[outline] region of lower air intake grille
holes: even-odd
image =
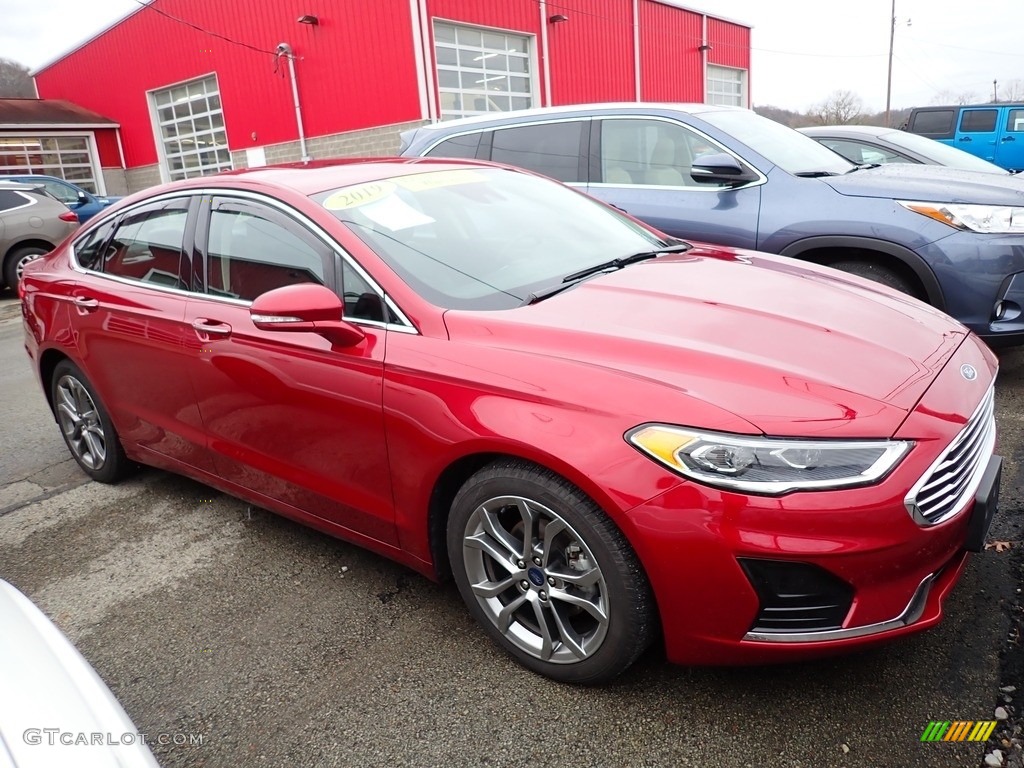
[[[739,562],[759,597],[760,610],[750,631],[775,633],[821,631],[841,628],[852,604],[853,588],[827,571],[813,564],[741,558]]]

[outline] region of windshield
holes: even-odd
[[[881,134],[879,138],[886,140],[892,144],[921,154],[941,165],[963,170],[978,171],[991,173],[1008,174],[1006,170],[977,156],[926,137],[901,131],[893,131],[888,133]]]
[[[444,308],[489,310],[519,307],[534,292],[560,284],[564,276],[612,259],[664,247],[669,243],[626,217],[581,194],[548,179],[495,167],[433,171],[356,185],[313,195],[313,199],[343,222],[425,299]]]
[[[746,110],[724,111],[700,113],[700,118],[728,134],[792,175],[816,173],[843,174],[855,167],[836,153],[807,136],[779,123]]]

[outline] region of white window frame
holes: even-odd
[[[229,144],[221,90],[216,72],[210,72],[200,76],[169,84],[146,91],[152,129],[158,157],[159,170],[161,179],[164,183],[182,178],[193,178],[218,172],[233,169],[234,165]],[[211,151],[217,152],[223,150],[228,153],[228,163],[218,162],[212,165],[203,165],[201,160],[196,172],[186,171],[184,175],[179,175],[179,171],[172,171],[170,167],[170,158],[179,156],[178,153],[168,153],[162,130],[164,126],[176,123],[178,121],[162,122],[159,115],[158,95],[176,88],[202,82],[210,79],[214,80],[216,95],[221,98],[220,110],[209,110],[189,117],[212,116],[219,113],[222,119],[223,126],[219,131],[223,132],[224,146]],[[210,134],[216,134],[219,129],[211,129]],[[207,100],[212,93],[205,93]],[[183,138],[191,138],[188,134]]]
[[[705,94],[705,104],[724,105],[744,107],[748,107],[748,71],[744,69],[731,67],[708,63],[706,69]],[[732,101],[736,96],[734,91],[713,87],[717,83],[725,83],[734,84],[738,78],[740,88],[737,101]],[[728,79],[719,75],[726,74],[731,75]],[[720,97],[717,101],[715,97]]]
[[[512,98],[528,98],[529,102],[526,107],[512,109],[510,104],[510,112],[539,106],[541,98],[538,74],[537,43],[536,35],[519,30],[477,26],[453,20],[436,17],[432,18],[431,35],[433,45],[434,73],[438,97],[438,120],[446,120],[505,111],[500,109],[477,110],[465,109],[446,111],[443,105],[443,94],[452,93],[462,96],[496,96]],[[452,49],[457,52],[463,50],[479,50],[481,56],[500,54],[525,59],[527,72],[513,72],[507,69],[490,71],[485,66],[480,70],[438,63],[438,48]],[[438,25],[453,27],[457,35],[459,29],[473,30],[483,35],[491,34],[512,36],[524,40],[527,50],[523,55],[513,52],[492,50],[483,47],[465,46],[457,43],[439,42],[436,33]],[[445,87],[440,84],[442,71],[472,74],[478,71],[483,73],[485,78],[498,79],[506,76],[527,77],[529,84],[529,93],[508,90],[492,91],[486,88],[468,89],[458,88]]]
[[[89,156],[90,179],[66,179],[63,174],[63,163],[58,168],[51,165],[0,166],[0,181],[6,176],[15,175],[42,174],[56,177],[89,190],[88,184],[92,184],[96,190],[95,194],[103,197],[106,193],[104,181],[99,160],[98,149],[93,131],[27,131],[16,133],[5,131],[0,137],[4,139],[14,138],[31,140],[38,139],[86,138],[86,151]]]

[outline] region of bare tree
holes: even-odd
[[[13,98],[18,97],[35,98],[35,89],[28,68],[12,60],[0,57],[0,97]]]
[[[864,111],[863,103],[859,96],[847,90],[836,90],[825,101],[811,108],[810,113],[820,124],[826,125],[856,123],[860,121]]]
[[[931,103],[937,105],[966,105],[980,103],[983,101],[976,92],[969,91],[958,93],[948,90],[943,90],[936,94]]]
[[[1024,79],[1014,79],[1006,82],[999,87],[999,97],[1001,101],[1008,102],[1015,102],[1024,101]]]

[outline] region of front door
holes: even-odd
[[[735,189],[722,185],[697,183],[689,174],[693,161],[703,153],[720,151],[697,133],[674,121],[663,119],[625,117],[599,119],[600,139],[591,147],[596,159],[588,189],[588,193],[673,236],[746,248],[756,248],[761,189],[758,185]]]
[[[1005,108],[1005,116],[995,150],[996,156],[995,162],[1002,167],[1011,170],[1024,171],[1024,107]]]
[[[356,346],[339,348],[318,334],[262,331],[254,326],[248,309],[252,300],[271,289],[313,281],[343,292],[335,271],[335,250],[282,211],[254,200],[214,196],[201,223],[200,241],[205,241],[204,293],[195,293],[186,308],[185,321],[190,329],[190,371],[218,472],[226,480],[304,512],[385,543],[397,544],[383,423],[382,394],[386,331],[381,327],[366,327],[366,337]]]
[[[998,130],[999,108],[965,108],[961,111],[955,146],[991,162],[995,162],[995,158]]]

